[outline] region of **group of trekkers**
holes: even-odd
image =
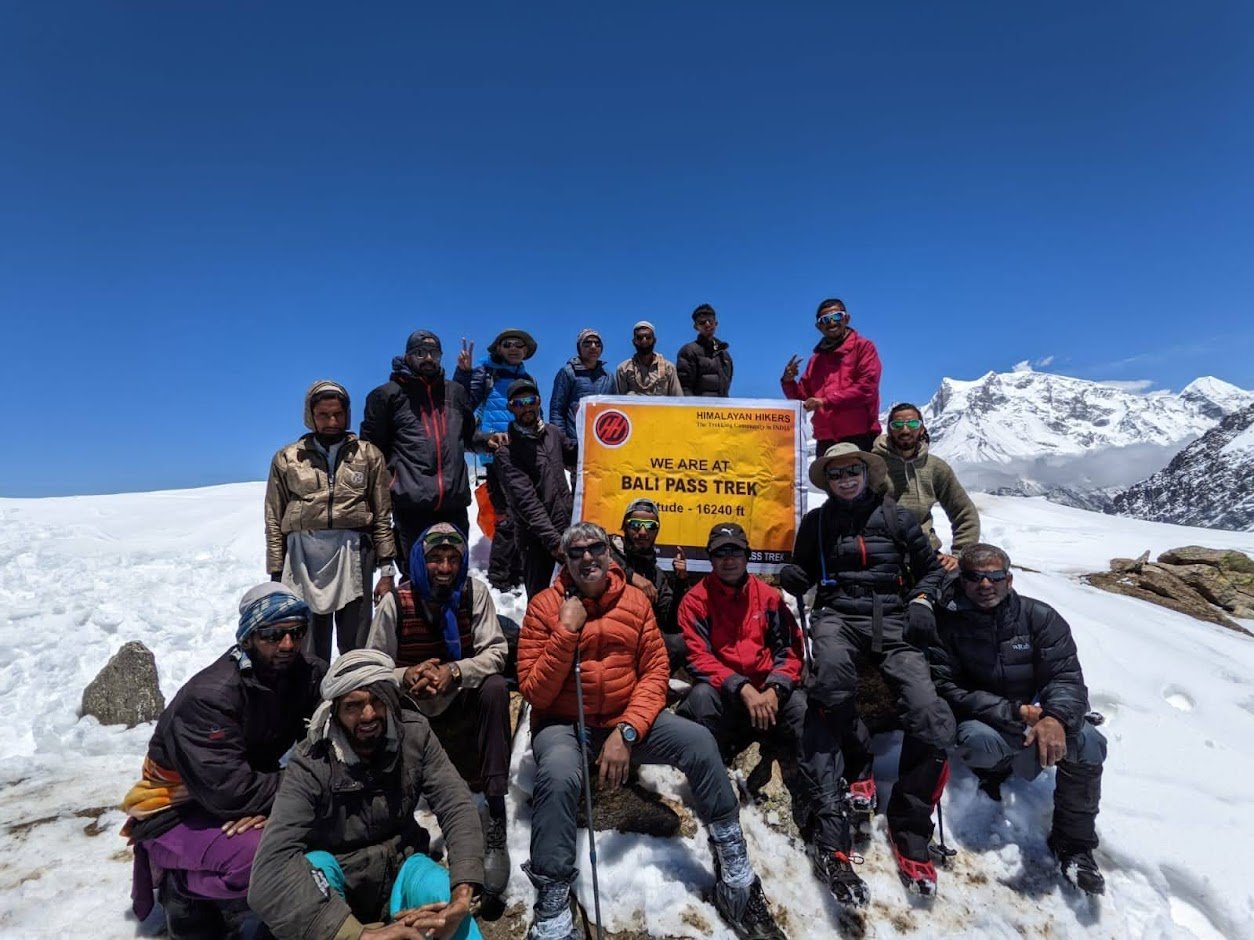
[[[1105,740],[1095,728],[1071,630],[1055,609],[1015,592],[1008,554],[980,540],[978,512],[947,464],[930,452],[921,410],[895,404],[880,432],[880,364],[874,344],[854,331],[843,302],[829,298],[815,312],[821,339],[803,369],[795,356],[785,367],[780,387],[810,414],[817,447],[808,480],[826,499],[803,517],[779,585],[795,599],[801,625],[778,588],[747,571],[752,546],[740,525],[720,522],[708,534],[709,574],[691,577],[681,550],[666,571],[655,547],[666,519],[649,498],[625,504],[619,533],[573,518],[569,473],[579,444],[574,421],[579,398],[596,393],[727,396],[733,367],[708,304],[692,312],[697,335],[672,365],[655,352],[652,324],[633,326],[634,356],[608,375],[595,329],[578,333],[575,356],[557,374],[546,422],[538,386],[522,365],[537,349],[528,332],[504,330],[477,366],[464,340],[453,379],[445,378],[441,339],[428,329],[412,332],[387,381],[368,395],[358,436],[351,433],[350,393],[335,381],[315,381],[304,398],[306,434],[274,455],[265,497],[266,581],[242,595],[234,646],[186,683],[157,722],[140,779],[125,797],[126,834],[134,848],[133,910],[144,919],[160,898],[171,937],[477,938],[479,921],[500,916],[510,874],[507,807],[511,746],[510,685],[529,703],[534,775],[527,875],[536,890],[529,939],[582,937],[574,893],[578,802],[584,787],[622,787],[639,764],[671,764],[683,773],[712,850],[715,909],[740,938],[783,938],[748,852],[728,763],[755,740],[779,764],[813,873],[843,906],[868,902],[854,845],[878,807],[870,735],[855,706],[860,662],[880,671],[904,729],[897,778],[885,809],[893,856],[906,889],[932,896],[947,848],[933,841],[933,816],[956,753],[992,801],[1011,772],[1029,778],[1057,767],[1050,846],[1067,881],[1092,894],[1105,887],[1093,854]],[[524,583],[529,602],[520,628],[505,630],[489,586],[470,573],[467,450],[490,458],[487,481],[498,514],[488,579],[499,592]],[[930,521],[936,505],[948,515],[953,538],[946,553]],[[424,800],[441,832],[435,843],[414,815]]]

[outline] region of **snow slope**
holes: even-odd
[[[1254,641],[1141,602],[1100,592],[1077,581],[1077,574],[1102,568],[1110,557],[1195,543],[1254,551],[1254,534],[1204,531],[1091,514],[1039,500],[977,496],[987,538],[1006,547],[1017,564],[1016,587],[1056,605],[1073,625],[1095,706],[1106,714],[1110,749],[1099,828],[1109,892],[1094,902],[1058,888],[1044,850],[1052,780],[1011,783],[1001,808],[976,795],[971,774],[957,767],[944,804],[950,842],[962,850],[953,871],[941,873],[941,895],[930,905],[906,896],[892,871],[882,820],[863,869],[873,889],[866,933],[878,937],[939,935],[1153,937],[1254,937],[1254,889],[1243,858],[1254,831]],[[0,937],[131,937],[141,928],[128,916],[130,856],[117,832],[123,815],[113,807],[137,774],[152,726],[125,731],[75,717],[82,688],[124,640],[140,638],[155,651],[166,697],[232,642],[238,594],[262,577],[261,485],[257,483],[160,493],[0,502],[0,713],[8,716],[0,730]],[[701,895],[713,875],[704,837],[668,841],[603,833],[599,839],[604,907],[610,928],[646,927],[656,935],[730,937]],[[793,938],[836,936],[834,910],[810,876],[802,852],[751,809],[744,814],[753,856]],[[529,902],[529,887],[517,866],[526,858],[532,761],[520,734],[512,799],[513,900]],[[674,771],[647,769],[643,778],[680,799],[687,789]],[[886,788],[891,779],[896,743],[884,737],[877,769]],[[517,602],[505,598],[501,612],[517,614]]]

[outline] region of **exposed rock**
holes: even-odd
[[[142,642],[132,641],[123,645],[84,690],[79,715],[93,715],[104,725],[123,724],[129,727],[157,719],[165,707],[165,700],[160,690],[154,655]]]
[[[671,803],[636,782],[616,789],[593,787],[594,829],[599,830],[615,830],[626,833],[637,833],[667,838],[679,835],[691,838],[696,834],[696,825],[687,809],[681,805]],[[577,813],[577,826],[586,827],[585,802],[581,797]],[[591,772],[595,775],[597,771],[594,764]]]
[[[1091,585],[1112,592],[1148,601],[1205,621],[1213,623],[1249,635],[1254,635],[1230,619],[1181,580],[1158,566],[1145,566],[1158,568],[1158,573],[1150,575],[1147,584],[1144,573],[1124,573],[1106,572],[1087,575],[1084,579]],[[1179,597],[1164,593],[1174,583],[1184,588]]]
[[[1184,546],[1169,550],[1160,554],[1158,560],[1161,563],[1177,565],[1206,565],[1234,573],[1254,575],[1254,561],[1243,553],[1235,550],[1212,549],[1199,546]]]
[[[1171,564],[1159,564],[1163,568],[1168,570],[1204,597],[1207,601],[1228,611],[1239,617],[1249,618],[1254,617],[1254,609],[1249,606],[1245,598],[1219,568],[1204,564],[1179,565]]]
[[[735,757],[731,763],[732,769],[744,775],[746,779],[746,788],[761,814],[773,828],[791,837],[801,838],[792,814],[792,798],[783,780],[783,771],[786,764],[791,769],[795,758],[791,755],[778,753],[755,742]]]
[[[1142,565],[1148,561],[1150,556],[1149,550],[1146,550],[1143,554],[1136,559],[1120,558],[1115,558],[1111,559],[1110,565],[1112,572],[1125,572],[1138,571]]]

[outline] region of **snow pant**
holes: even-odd
[[[451,892],[448,871],[424,854],[414,854],[403,863],[392,886],[388,909],[390,918],[402,911],[428,904],[451,901]],[[345,876],[336,856],[324,851],[311,851],[304,856],[325,877],[329,887],[343,897],[347,896]],[[467,916],[453,935],[453,940],[481,940],[481,934],[473,918]]]
[[[310,629],[302,646],[302,651],[327,663],[331,662],[331,638],[333,621],[339,653],[343,654],[362,647],[368,635],[373,611],[373,577],[376,565],[376,553],[371,539],[364,532],[361,536],[360,560],[363,595],[332,613],[311,615]]]
[[[250,931],[246,923],[250,918],[246,899],[252,863],[264,830],[256,828],[230,838],[221,831],[222,821],[197,812],[156,838],[143,842],[142,847],[152,868],[162,873],[158,895],[167,914],[168,935],[175,940],[207,940],[231,935],[251,937],[258,926],[254,923]]]
[[[729,698],[707,682],[697,682],[676,710],[677,715],[700,724],[713,734],[725,764],[756,740],[760,744],[764,756],[774,756],[779,759],[782,779],[789,791],[793,806],[793,815],[799,826],[810,816],[809,794],[800,777],[801,743],[807,705],[804,692],[798,689],[786,698],[777,712],[776,724],[770,730],[762,731],[753,728],[748,710],[740,696]]]
[[[508,685],[502,675],[490,675],[479,688],[461,689],[442,714],[427,717],[428,723],[460,774],[474,791],[490,796],[503,796],[507,795],[511,745]]]
[[[517,543],[516,526],[510,513],[496,461],[487,464],[486,481],[488,493],[496,518],[494,533],[491,542],[488,571],[488,582],[499,590],[508,590],[523,581],[523,565],[520,548]]]
[[[393,513],[394,531],[398,554],[396,561],[399,569],[408,576],[409,556],[414,543],[422,532],[433,524],[444,522],[452,524],[465,536],[469,539],[469,516],[467,507],[462,506],[454,508],[446,507],[442,509],[403,514]]]
[[[530,870],[540,878],[570,883],[576,875],[576,815],[584,776],[575,722],[546,723],[531,736],[537,769],[532,799]],[[739,820],[739,804],[713,736],[705,727],[662,710],[646,737],[631,747],[631,764],[666,764],[677,768],[686,775],[700,820],[706,825]],[[595,760],[612,728],[589,728],[588,756],[592,775],[597,773]]]
[[[945,751],[954,741],[955,719],[947,704],[937,696],[924,654],[904,640],[905,614],[893,613],[866,617],[844,616],[824,607],[811,616],[813,666],[807,693],[808,705],[802,737],[802,773],[817,812],[811,831],[823,846],[842,849],[846,836],[838,808],[849,773],[842,750],[842,741],[853,733],[857,720],[855,698],[858,656],[866,656],[881,671],[897,702],[900,719],[905,730],[897,782],[890,797],[886,815],[900,851],[912,858],[925,861],[932,831],[931,810],[942,789],[946,772]]]
[[[552,584],[554,577],[554,567],[556,562],[552,554],[546,546],[529,532],[520,530],[518,534],[522,553],[524,575],[523,576],[525,591],[528,600]]]
[[[1098,846],[1095,824],[1100,802],[1102,767],[1107,751],[1107,739],[1094,727],[1085,721],[1078,733],[1066,735],[1066,754],[1057,765],[1054,798],[1053,835],[1071,847],[1092,849]],[[974,771],[1012,771],[1024,779],[1033,779],[1043,771],[1037,746],[1024,747],[1022,733],[1000,731],[976,720],[965,720],[958,725],[956,754]]]

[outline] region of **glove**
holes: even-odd
[[[908,618],[905,633],[905,640],[917,649],[925,651],[937,635],[937,628],[935,615],[930,605],[924,601],[912,601],[908,606]]]
[[[780,583],[784,590],[796,597],[802,597],[809,588],[811,583],[808,575],[799,565],[789,564],[781,568],[779,574]]]

